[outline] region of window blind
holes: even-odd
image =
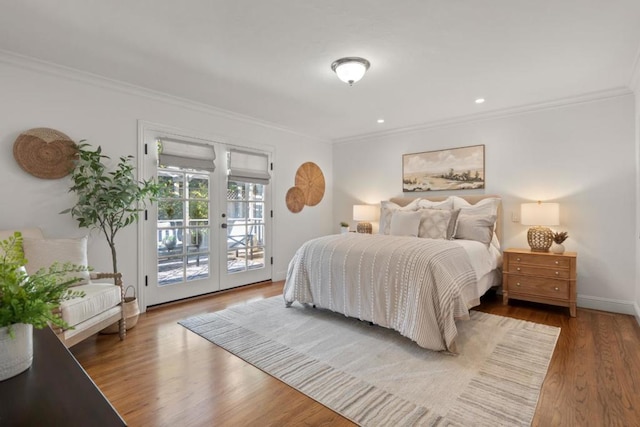
[[[264,153],[259,153],[241,150],[231,149],[228,154],[228,179],[234,181],[268,184],[270,180],[268,155]]]
[[[215,169],[215,162],[216,156],[214,146],[202,143],[197,143],[166,138],[159,138],[158,143],[159,163],[163,166],[172,166],[190,169],[204,170],[213,172]]]

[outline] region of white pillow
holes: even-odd
[[[449,210],[454,209],[453,197],[449,197],[443,201],[433,201],[426,199],[418,199],[418,208],[440,209]]]
[[[498,210],[501,200],[500,198],[492,197],[480,200],[475,204],[471,204],[463,198],[456,196],[451,196],[453,204],[453,209],[461,209],[461,215],[465,214],[476,215],[497,215]]]
[[[394,211],[400,210],[401,211],[414,211],[418,209],[418,204],[421,199],[415,199],[410,203],[406,206],[402,207],[392,202],[388,201],[381,201],[381,208],[379,228],[379,234],[390,234],[390,229],[391,217]]]
[[[27,260],[26,269],[28,274],[32,274],[41,268],[47,269],[55,262],[62,264],[70,262],[75,265],[82,266],[88,266],[87,249],[87,236],[74,239],[41,239],[23,238],[23,245],[25,256]],[[83,281],[73,284],[76,285],[84,284],[89,282],[90,274],[88,271],[69,273],[66,278],[80,277]]]
[[[391,215],[390,228],[390,234],[397,236],[410,236],[417,237],[421,218],[422,217],[421,212],[417,211],[409,212],[397,210]]]
[[[422,238],[441,239],[447,239],[448,232],[452,217],[452,213],[455,211],[439,209],[421,209],[417,211],[421,214],[420,226],[419,226],[418,237]]]

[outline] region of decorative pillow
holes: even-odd
[[[391,215],[390,228],[390,234],[397,236],[410,236],[417,237],[421,219],[421,213],[418,211],[409,212],[397,210]]]
[[[394,211],[400,210],[401,211],[416,211],[418,208],[418,204],[421,199],[416,199],[404,207],[402,207],[390,201],[381,201],[381,208],[379,228],[379,234],[390,234],[390,227],[391,217]]]
[[[426,199],[418,199],[418,207],[421,208],[448,210],[454,209],[454,203],[452,197],[448,197],[446,200],[437,202]]]
[[[476,240],[487,245],[491,243],[493,236],[493,231],[497,216],[493,215],[470,215],[461,213],[458,218],[457,222],[457,226],[455,234],[456,239]]]
[[[79,266],[88,266],[87,251],[87,237],[73,239],[41,239],[23,238],[23,244],[25,256],[27,260],[26,269],[28,274],[32,274],[41,268],[48,268],[55,262],[62,264],[69,262]],[[90,274],[88,271],[69,273],[66,278],[78,277],[83,279],[73,285],[85,284],[89,282]]]
[[[421,214],[420,227],[419,225],[418,237],[422,238],[441,239],[447,239],[448,230],[451,222],[453,211],[440,209],[421,209],[417,211]]]

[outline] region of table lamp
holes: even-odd
[[[532,251],[537,252],[548,252],[553,242],[553,232],[547,226],[559,225],[559,203],[543,203],[539,201],[535,203],[525,203],[521,204],[521,224],[533,226],[527,232],[528,243]]]
[[[378,208],[374,205],[353,205],[353,217],[354,221],[359,221],[357,224],[357,233],[363,233],[372,234],[372,224],[368,221],[372,221],[377,218]]]

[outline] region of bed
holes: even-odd
[[[456,321],[468,318],[470,308],[480,303],[480,297],[490,288],[500,284],[502,210],[499,196],[452,196],[444,198],[395,198],[381,203],[380,230],[377,235],[353,233],[325,236],[305,242],[296,252],[289,265],[283,293],[286,306],[296,302],[334,311],[387,328],[393,329],[427,349],[456,353]]]

